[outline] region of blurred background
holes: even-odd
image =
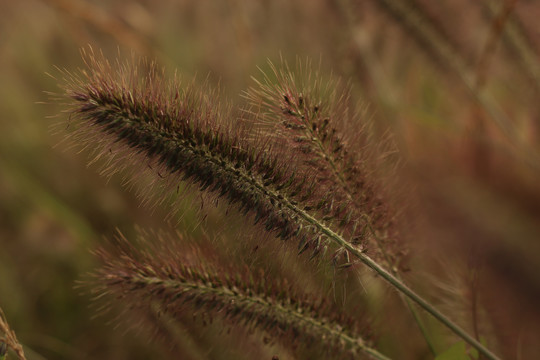
[[[77,286],[97,265],[90,251],[119,229],[129,238],[139,228],[161,229],[167,209],[141,207],[135,191],[126,191],[122,177],[102,178],[96,165],[88,167],[88,154],[70,149],[62,140],[66,134],[50,128],[63,119],[58,103],[49,103],[47,92],[58,92],[58,68],[74,71],[83,66],[79,50],[89,45],[114,60],[120,51],[154,59],[170,73],[176,69],[185,78],[207,78],[222,89],[224,98],[233,104],[242,103],[241,92],[254,84],[250,76],[259,76],[258,67],[268,69],[267,60],[295,62],[297,58],[311,58],[325,74],[331,74],[351,84],[354,98],[367,107],[366,116],[380,135],[390,134],[399,152],[398,191],[410,194],[403,206],[412,224],[406,233],[412,286],[457,317],[460,323],[478,336],[489,337],[497,352],[509,359],[540,359],[540,176],[540,58],[540,2],[529,0],[440,0],[271,0],[176,1],[0,0],[0,304],[30,359],[131,359],[160,358],[163,351],[152,341],[140,341],[139,335],[117,325],[112,316],[96,316],[89,293]],[[384,351],[398,358],[431,358],[422,349],[422,340],[414,338],[398,346],[408,331],[405,320],[397,320],[391,334],[378,341]],[[241,358],[241,352],[215,350],[200,358]],[[188,198],[179,226],[197,222]],[[486,330],[471,318],[488,317]]]

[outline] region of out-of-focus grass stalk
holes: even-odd
[[[535,83],[536,87],[540,90],[540,66],[536,52],[532,47],[518,21],[515,17],[510,17],[505,26],[503,34],[509,43],[515,50],[526,71]],[[488,1],[486,2],[482,2],[489,10],[492,14],[496,14],[497,10],[496,1]]]
[[[307,214],[303,212],[302,216],[309,222],[316,226],[320,226],[322,232],[326,234],[330,239],[344,248],[366,265],[373,270],[385,280],[419,306],[429,313],[440,322],[472,346],[489,359],[494,360],[499,358],[482,344],[471,336],[464,330],[440,312],[432,305],[407,286],[401,280],[385,269],[367,255],[360,249],[348,242],[340,236],[322,225],[318,224],[318,221]]]
[[[327,242],[348,252],[377,273],[392,286],[409,298],[489,359],[498,359],[493,353],[406,285],[398,278],[370,257],[356,243],[349,241],[327,222],[319,211],[331,210],[333,202],[327,195],[314,192],[313,183],[306,187],[306,179],[284,165],[283,160],[266,151],[263,144],[259,143],[242,145],[237,128],[228,132],[219,131],[216,125],[220,116],[225,116],[208,101],[204,94],[199,94],[194,100],[192,91],[181,90],[178,83],[169,83],[169,98],[164,90],[167,85],[155,70],[151,70],[144,83],[137,82],[132,76],[138,72],[136,68],[124,67],[119,79],[111,72],[110,64],[94,60],[93,74],[84,73],[83,78],[71,77],[65,95],[72,101],[70,111],[82,128],[79,136],[87,135],[86,141],[101,147],[102,154],[107,155],[112,143],[103,135],[124,146],[122,162],[111,162],[111,167],[122,167],[129,157],[142,156],[170,174],[174,174],[199,186],[200,190],[218,194],[232,204],[237,204],[245,214],[251,213],[263,224],[266,231],[275,233],[284,240],[299,236],[301,247],[311,245],[315,247],[314,255],[325,249]]]
[[[370,46],[366,45],[367,36],[366,32],[362,29],[361,25],[357,24],[354,18],[354,13],[350,7],[350,3],[345,0],[336,0],[341,14],[346,20],[351,39],[356,47],[359,54],[369,70],[369,74],[373,77],[373,81],[379,98],[383,100],[384,109],[387,111],[394,111],[395,107],[396,99],[393,89],[388,82],[388,78],[376,59]],[[400,298],[404,301],[419,329],[428,347],[433,355],[438,354],[432,341],[428,331],[420,315],[409,298],[400,292]],[[390,255],[387,251],[383,241],[368,221],[367,225],[371,233],[386,264],[396,278],[402,280],[395,265],[390,259]]]
[[[517,0],[507,0],[499,11],[500,12],[495,13],[491,23],[490,30],[487,38],[478,58],[476,71],[475,84],[477,91],[480,91],[486,84],[492,58],[493,58],[496,52],[498,43],[511,15],[514,10]]]
[[[501,131],[511,141],[510,152],[533,168],[540,169],[540,159],[539,154],[530,148],[519,133],[510,119],[486,93],[477,89],[474,71],[470,69],[460,55],[450,44],[426,19],[422,11],[411,2],[398,0],[376,0],[396,19],[409,29],[408,33],[416,37],[419,41],[428,46],[435,55],[452,70],[463,83],[471,95],[486,112]]]

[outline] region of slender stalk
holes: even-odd
[[[338,246],[347,250],[355,256],[362,262],[380,275],[388,282],[406,296],[406,302],[419,326],[422,333],[428,342],[430,349],[434,351],[433,347],[428,339],[426,330],[421,322],[410,301],[416,302],[419,306],[429,313],[468,343],[490,359],[497,359],[497,357],[486,348],[457,325],[441,313],[432,305],[425,300],[408,287],[398,276],[394,271],[390,272],[385,269],[379,263],[372,259],[356,246],[346,240],[343,236],[338,234],[305,211],[291,202],[285,197],[280,198],[275,194],[260,186],[259,190],[269,196],[274,196],[276,201],[289,208],[307,223],[316,227]],[[331,157],[327,156],[323,158],[329,163],[334,175],[338,178],[338,182],[342,185],[346,193],[350,198],[350,192],[345,181],[341,182],[341,178]],[[386,252],[370,223],[368,215],[362,213],[362,217],[367,217],[367,225],[373,235],[377,239],[376,243],[380,247],[389,267],[391,266]],[[316,137],[312,137],[317,147],[324,153],[325,149]],[[245,182],[250,182],[250,178],[245,178]],[[258,186],[261,184],[255,183],[254,186]]]
[[[490,351],[412,290],[401,280],[370,257],[355,242],[354,238],[339,234],[339,227],[331,228],[331,223],[324,219],[332,212],[333,202],[327,195],[314,194],[310,178],[299,176],[294,169],[290,169],[283,165],[278,157],[266,153],[267,149],[259,144],[244,144],[232,133],[223,132],[211,126],[218,115],[214,110],[201,113],[201,107],[189,101],[189,97],[176,92],[173,100],[167,103],[166,94],[159,91],[159,79],[150,78],[142,92],[135,83],[131,89],[126,88],[126,79],[117,80],[99,72],[99,67],[88,85],[82,82],[72,85],[67,94],[74,102],[72,111],[82,123],[124,145],[133,156],[139,154],[158,164],[164,171],[199,185],[201,191],[206,191],[226,199],[230,204],[237,204],[244,213],[255,215],[256,222],[261,220],[266,231],[273,233],[285,240],[291,238],[300,239],[301,246],[315,245],[314,256],[329,243],[347,251],[373,270],[401,293],[426,311],[489,359],[494,360],[498,358]],[[87,140],[102,141],[94,137]]]
[[[393,275],[400,278],[396,266],[398,260],[390,255],[393,248],[384,237],[380,236],[373,219],[375,215],[387,220],[388,215],[366,202],[365,192],[374,192],[376,187],[375,180],[361,164],[373,162],[368,155],[351,151],[351,147],[343,139],[342,117],[347,114],[346,105],[349,92],[336,93],[337,83],[320,78],[318,72],[313,75],[310,62],[306,61],[305,69],[301,63],[296,64],[300,74],[298,79],[285,62],[280,70],[270,62],[273,77],[263,72],[264,80],[255,80],[259,89],[251,88],[245,96],[256,109],[254,118],[263,125],[269,124],[268,137],[275,136],[277,141],[288,140],[300,160],[308,167],[319,173],[323,173],[325,181],[330,182],[327,186],[344,198],[352,217],[364,220],[362,232],[367,229],[380,255],[376,259],[381,259],[386,267],[390,269]],[[436,352],[418,312],[407,297],[400,295],[407,306],[434,356]],[[350,9],[343,9],[343,15],[347,19],[352,32],[353,24]],[[350,239],[354,232],[341,235]],[[357,137],[356,142],[370,142],[367,138],[359,141]],[[384,221],[384,226],[388,226],[388,221]]]
[[[504,32],[505,37],[508,41],[512,48],[512,52],[518,57],[529,76],[534,82],[537,89],[540,89],[540,67],[538,61],[538,57],[528,40],[528,38],[523,29],[517,17],[513,15],[508,21],[505,27]],[[491,1],[481,3],[494,15],[497,13],[496,2]]]
[[[434,345],[422,320],[418,312],[414,307],[412,302],[410,298],[406,296],[402,293],[400,293],[402,299],[405,303],[418,327],[430,350],[433,355],[436,356],[437,352]],[[393,266],[388,253],[383,245],[382,238],[381,240],[373,228],[368,224],[371,232],[374,237],[379,248],[387,265],[390,267],[392,275],[401,281],[403,281],[399,275],[397,269]]]
[[[411,289],[395,276],[381,266],[367,255],[360,249],[344,240],[342,237],[335,233],[331,229],[325,228],[322,230],[330,239],[346,249],[352,254],[357,257],[360,261],[373,270],[394,287],[431,315],[474,348],[489,359],[496,360],[499,358],[478,341],[471,336],[464,330],[439,311],[431,304]],[[305,217],[310,217],[307,213]],[[317,220],[312,218],[313,222]]]
[[[347,250],[367,266],[373,270],[400,292],[406,296],[430,314],[449,329],[489,359],[496,360],[499,358],[478,341],[471,336],[464,330],[443,314],[427,301],[407,286],[401,280],[385,269],[356,246],[347,241],[342,237],[303,210],[292,204],[286,199],[282,198],[281,201],[294,212],[307,222],[315,226],[331,240],[337,245]],[[276,201],[279,200],[278,196],[262,188],[260,190],[270,196],[274,196]],[[255,183],[254,186],[262,186]]]
[[[503,5],[500,11],[495,14],[490,27],[490,31],[479,57],[476,69],[476,74],[474,84],[477,90],[480,91],[486,85],[489,71],[494,56],[501,38],[501,36],[516,6],[517,0],[507,0]]]
[[[511,142],[512,146],[508,148],[509,152],[519,160],[523,161],[534,169],[540,169],[540,160],[538,152],[530,146],[523,139],[523,135],[519,133],[509,117],[495,102],[485,91],[479,91],[476,86],[475,75],[463,59],[452,47],[438,31],[425,20],[424,14],[417,8],[405,1],[399,0],[377,0],[388,9],[391,14],[406,25],[420,41],[428,45],[429,49],[451,69],[463,83],[471,96],[484,110],[505,137]],[[514,42],[528,67],[534,69],[535,58],[531,61],[522,42]],[[513,27],[510,34],[517,40],[518,34]]]
[[[339,246],[347,250],[367,266],[373,270],[394,287],[426,311],[469,344],[489,359],[495,360],[500,359],[488,349],[459,326],[439,311],[431,304],[411,289],[400,280],[372,259],[361,249],[349,242],[306,212],[287,201],[287,199],[281,199],[293,211],[307,222],[315,226],[332,241]],[[267,192],[269,196],[276,196],[271,193]]]

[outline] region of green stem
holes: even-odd
[[[296,206],[286,199],[281,197],[277,194],[258,182],[254,181],[244,174],[238,174],[257,188],[264,194],[283,204],[296,213],[305,221],[316,227],[331,240],[339,246],[342,247],[358,258],[361,262],[368,266],[399,291],[430,314],[440,322],[490,360],[499,360],[499,358],[478,341],[471,336],[464,330],[440,312],[431,304],[411,289],[395,276],[385,269],[372,259],[360,249],[349,242],[302,209]]]
[[[360,250],[329,229],[324,230],[324,233],[332,239],[332,240],[345,248],[358,258],[362,262],[373,270],[403,294],[422,308],[443,324],[453,332],[489,359],[494,360],[498,360],[499,358],[478,341],[471,336],[460,327],[436,309],[436,308],[407,286],[401,281]]]
[[[102,130],[121,139],[126,136],[126,132],[133,137],[127,142],[128,146],[134,147],[133,143],[144,140],[144,142],[154,141],[154,145],[159,144],[161,153],[161,161],[165,162],[165,154],[172,148],[188,150],[193,150],[191,163],[198,165],[204,171],[219,175],[223,172],[228,173],[231,178],[235,178],[237,184],[230,186],[239,186],[243,183],[249,191],[258,192],[261,197],[266,197],[280,214],[283,208],[287,208],[294,214],[295,221],[300,220],[318,229],[319,233],[324,235],[338,246],[350,252],[366,265],[372,269],[395,288],[430,314],[486,357],[492,360],[499,359],[479,342],[441,313],[436,308],[413,291],[398,278],[364,253],[362,249],[349,242],[288,198],[287,193],[271,187],[263,182],[261,174],[252,173],[250,169],[238,167],[235,159],[230,159],[231,154],[224,154],[203,145],[191,144],[188,139],[176,136],[170,133],[171,129],[160,128],[154,124],[134,120],[114,104],[105,103],[99,113],[89,113],[88,117],[96,119],[95,124],[103,126]],[[194,178],[195,181],[205,184],[205,178]],[[150,148],[148,156],[154,156],[155,148]],[[145,148],[138,148],[139,153]],[[209,162],[213,167],[208,168]],[[170,167],[172,164],[163,164]],[[246,206],[251,203],[246,201]]]
[[[406,304],[414,320],[417,324],[419,329],[427,344],[432,354],[436,357],[437,353],[435,347],[430,338],[423,322],[420,316],[417,311],[413,306],[411,300],[402,293],[400,293],[402,299]],[[396,267],[392,266],[392,263],[386,250],[383,244],[383,241],[378,235],[371,225],[370,219],[367,215],[367,225],[371,233],[376,240],[376,243],[383,256],[386,263],[390,268],[393,275],[399,280],[403,281],[400,277]]]
[[[453,332],[476,349],[490,360],[499,360],[499,358],[478,341],[471,336],[464,330],[440,312],[432,305],[411,289],[395,276],[385,269],[372,259],[360,249],[346,240],[315,218],[276,192],[269,189],[261,183],[248,175],[225,166],[225,170],[232,171],[238,176],[242,177],[244,181],[250,183],[263,194],[272,198],[287,207],[308,223],[318,228],[320,232],[324,234],[335,243],[339,246],[342,247],[358,258],[361,262],[368,266],[399,291],[422,308],[429,313]],[[216,161],[216,159],[209,158],[210,161]]]

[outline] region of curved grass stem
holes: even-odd
[[[377,262],[364,253],[363,250],[347,241],[341,236],[323,224],[306,212],[289,202],[285,199],[281,199],[284,204],[297,214],[305,221],[315,226],[331,240],[337,245],[346,249],[363,263],[373,270],[391,285],[408,298],[430,314],[441,323],[462,339],[481,353],[488,359],[493,360],[500,360],[497,356],[470,335],[463,329],[443,314],[427,301],[410,288],[401,280],[383,267]],[[264,192],[267,196],[278,197],[264,188],[259,189]],[[259,184],[253,184],[257,187],[262,186]]]
[[[410,288],[401,280],[383,267],[377,262],[364,253],[363,250],[347,241],[341,236],[326,226],[306,212],[285,199],[281,199],[282,203],[288,207],[305,221],[316,227],[337,245],[347,250],[367,266],[373,270],[400,292],[430,314],[441,323],[466,342],[477,350],[487,358],[491,360],[498,360],[499,358],[488,349],[459,326],[443,314],[427,301]],[[274,193],[267,190],[261,184],[255,183],[254,186],[259,188],[267,196],[278,198]]]
[[[347,251],[378,274],[405,297],[426,311],[487,358],[493,360],[499,359],[493,353],[406,285],[392,268],[391,263],[385,266],[368,256],[362,248],[356,245],[352,236],[340,234],[339,226],[334,227],[326,218],[331,211],[333,202],[322,196],[313,195],[313,185],[308,186],[304,184],[312,179],[297,177],[296,172],[279,163],[277,157],[267,154],[265,146],[242,143],[234,132],[221,131],[215,128],[219,118],[218,112],[200,96],[193,100],[189,92],[182,95],[177,91],[171,101],[164,100],[167,95],[159,90],[160,78],[149,77],[145,84],[133,84],[133,89],[125,89],[130,78],[111,79],[98,62],[97,73],[93,73],[89,84],[76,79],[67,94],[74,102],[72,111],[82,123],[110,138],[108,142],[90,132],[91,137],[82,139],[88,143],[96,140],[106,153],[111,140],[126,147],[128,154],[120,158],[133,160],[139,155],[156,164],[171,175],[198,185],[200,190],[216,194],[232,204],[237,204],[244,213],[254,215],[256,224],[262,217],[265,231],[272,232],[284,240],[294,237],[300,238],[302,250],[310,244],[315,247],[314,257],[321,249],[321,239]],[[137,89],[137,85],[146,90]]]
[[[367,255],[361,250],[346,241],[340,236],[329,229],[323,230],[330,239],[347,249],[350,253],[357,257],[360,261],[373,270],[401,293],[430,314],[441,323],[477,350],[487,358],[491,360],[498,360],[499,358],[488,349],[459,326],[443,314],[427,301],[411,289],[395,276],[381,266]]]
[[[406,297],[403,293],[400,293],[402,299],[406,304],[424,339],[432,354],[436,357],[437,353],[434,345],[422,320],[418,311],[414,307],[412,303],[410,298]],[[370,222],[367,222],[367,225],[371,233],[374,237],[376,239],[376,243],[383,256],[383,258],[386,263],[391,268],[391,272],[397,279],[401,280],[398,272],[396,268],[392,266],[392,263],[389,257],[389,255],[384,246],[382,240],[370,224]]]

